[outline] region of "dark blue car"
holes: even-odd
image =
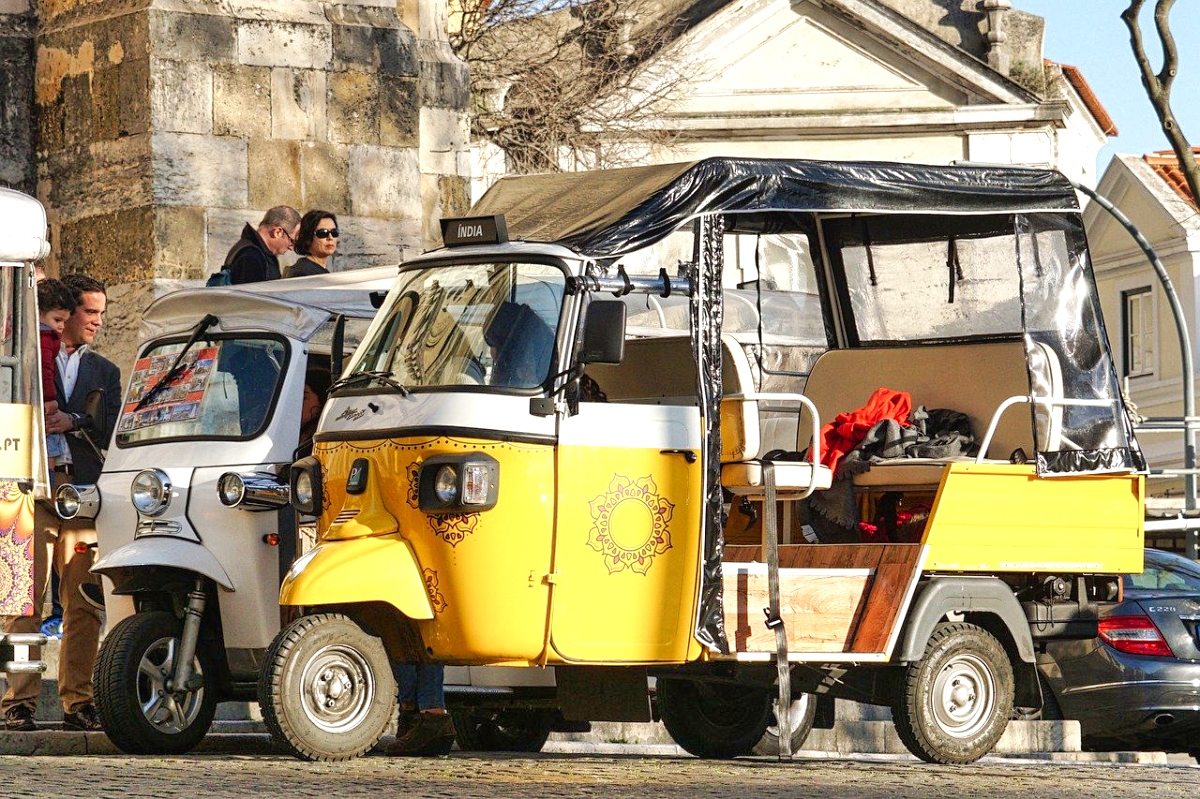
[[[1200,756],[1200,564],[1169,552],[1146,549],[1144,570],[1141,574],[1124,576],[1123,601],[1101,615],[1097,639],[1051,642],[1038,659],[1047,695],[1043,718],[1059,717],[1080,720],[1085,749],[1163,750]]]

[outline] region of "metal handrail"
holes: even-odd
[[[1095,407],[1114,406],[1120,402],[1116,399],[1107,400],[1101,399],[1076,399],[1045,397],[1039,397],[1031,395],[1014,395],[1001,402],[994,413],[976,458],[976,464],[983,464],[1002,415],[1008,408],[1021,403],[1038,404],[1050,406],[1072,406]]]
[[[809,448],[811,471],[809,486],[800,499],[808,498],[816,489],[817,470],[820,466],[819,414],[814,403],[807,397],[801,394],[779,393],[769,392],[765,393],[748,392],[725,394],[723,398],[732,400],[762,402],[798,402],[809,410],[812,431],[811,444]],[[768,412],[792,412],[795,408],[774,408],[767,406],[761,410]],[[797,430],[797,450],[801,442],[800,428],[798,423]]]

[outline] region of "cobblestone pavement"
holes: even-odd
[[[636,796],[642,799],[665,796],[736,797],[740,799],[779,796],[839,797],[1022,797],[1146,797],[1152,790],[1156,799],[1200,796],[1200,767],[1037,765],[987,763],[964,767],[937,767],[908,762],[830,761],[800,760],[784,766],[772,760],[702,761],[687,758],[556,755],[520,756],[457,754],[447,758],[408,760],[374,756],[343,764],[311,764],[280,756],[197,756],[174,758],[0,756],[4,795],[120,797],[221,796],[256,794],[333,797],[360,795],[420,797],[511,796],[589,797]]]

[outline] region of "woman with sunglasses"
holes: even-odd
[[[336,216],[330,212],[319,210],[310,210],[302,218],[294,246],[295,252],[303,257],[285,270],[284,278],[316,275],[328,273],[327,259],[333,256],[337,248],[339,233]]]

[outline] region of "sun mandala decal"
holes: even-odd
[[[426,567],[423,571],[424,581],[433,611],[439,614],[445,610],[448,606],[443,595],[439,590],[439,583],[437,571]]]
[[[474,531],[477,523],[479,514],[470,514],[453,513],[445,514],[430,515],[429,520],[431,528],[436,535],[454,547]]]
[[[655,557],[671,549],[670,526],[675,506],[661,495],[651,475],[635,479],[615,474],[609,484],[607,492],[598,496],[589,503],[593,526],[589,531],[588,546],[602,554],[610,574],[627,569],[646,575]]]

